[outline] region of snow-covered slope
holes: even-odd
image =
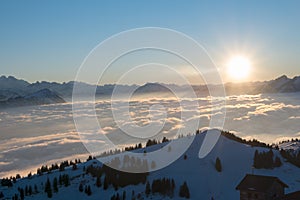
[[[174,178],[176,185],[175,194],[173,199],[182,199],[178,197],[179,187],[186,180],[190,191],[191,199],[199,200],[200,199],[211,199],[212,197],[216,200],[229,200],[239,199],[239,192],[234,189],[247,173],[252,173],[253,158],[255,150],[264,151],[269,151],[265,148],[253,147],[233,141],[223,136],[221,136],[214,149],[203,159],[198,159],[198,152],[206,133],[196,135],[192,144],[185,154],[187,156],[185,160],[183,156],[166,168],[149,173],[148,179],[151,183],[154,179],[166,177],[167,178]],[[44,185],[48,177],[51,181],[60,174],[69,174],[71,182],[71,186],[67,187],[59,187],[59,192],[53,194],[53,199],[63,200],[68,199],[100,199],[109,200],[112,195],[118,192],[122,194],[125,190],[127,194],[127,199],[131,199],[131,191],[134,190],[136,194],[140,193],[143,199],[169,199],[158,195],[146,197],[144,192],[145,190],[145,185],[128,186],[124,188],[120,188],[116,191],[111,187],[104,191],[102,186],[100,189],[95,186],[96,179],[84,173],[83,168],[92,164],[97,165],[102,165],[96,160],[92,160],[78,165],[78,169],[74,171],[70,168],[62,172],[56,171],[49,174],[45,174],[41,176],[34,175],[31,179],[26,178],[18,180],[16,184],[11,188],[0,187],[6,197],[11,197],[14,193],[18,193],[17,188],[36,184],[40,193],[25,197],[25,199],[48,199],[44,189]],[[259,170],[255,169],[253,173],[259,175],[269,175],[277,177],[290,186],[286,192],[292,192],[300,189],[300,169],[288,163],[284,162],[282,166],[271,170],[263,169]],[[92,195],[88,196],[84,193],[79,192],[78,188],[80,183],[91,185]],[[137,150],[135,151],[142,152],[145,150],[149,152],[162,147],[165,144],[160,144]],[[223,171],[218,173],[216,170],[214,164],[217,157],[221,160]],[[192,140],[194,137],[186,137],[177,140]],[[278,156],[283,160],[278,151],[274,150],[274,156]],[[178,150],[175,147],[171,149],[170,154]]]
[[[284,142],[278,145],[280,149],[289,150],[291,150],[296,151],[296,152],[300,150],[300,141],[298,141],[292,140],[294,141],[290,141]]]

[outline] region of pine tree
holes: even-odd
[[[58,191],[58,182],[56,176],[53,181],[53,189],[54,193],[57,193]]]
[[[119,193],[117,193],[116,198],[116,200],[120,200],[120,197]]]
[[[70,185],[70,181],[69,176],[67,173],[65,176],[64,174],[64,186],[67,187]]]
[[[62,186],[63,182],[62,177],[63,176],[59,175],[59,185]]]
[[[39,192],[36,184],[34,186],[34,192],[37,193]]]
[[[216,158],[215,167],[218,172],[221,172],[222,171],[222,167],[221,162],[219,158],[219,157]]]
[[[184,156],[184,160],[187,160],[187,155],[185,154]]]
[[[92,193],[90,185],[87,187],[87,195],[90,196],[92,195]]]
[[[282,166],[282,163],[279,157],[277,155],[274,162],[274,167],[278,167]]]
[[[79,186],[79,191],[82,192],[83,192],[83,186],[81,182]]]
[[[28,195],[32,195],[32,186],[30,185],[28,189]]]
[[[28,196],[28,186],[26,184],[25,189],[25,196]]]
[[[74,164],[73,163],[72,170],[77,170],[77,166],[78,165]]]
[[[101,187],[102,185],[101,180],[102,179],[98,176],[96,180],[96,185],[97,187]]]
[[[24,200],[24,195],[25,197],[24,193],[24,189],[22,187],[20,190],[20,199],[23,200]]]
[[[126,191],[123,191],[122,200],[126,200]]]
[[[189,199],[190,198],[190,194],[189,189],[186,182],[184,182],[184,184],[180,187],[179,196],[182,197]]]
[[[52,191],[51,184],[49,178],[47,178],[47,181],[45,185],[45,191],[47,194],[48,198],[52,198]]]
[[[147,181],[145,192],[145,193],[147,196],[151,193],[151,189],[149,181]]]
[[[171,191],[172,195],[171,193],[172,197],[174,195],[174,191],[176,186],[175,187],[175,183],[174,179],[172,179],[171,184]]]
[[[103,189],[106,190],[108,189],[108,181],[106,175],[104,179]]]

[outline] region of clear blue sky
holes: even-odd
[[[30,0],[26,1],[0,0],[0,74],[11,75],[33,82],[39,80],[57,81],[59,82],[73,80],[77,70],[84,58],[97,44],[113,34],[129,29],[148,26],[162,27],[174,29],[189,35],[205,46],[213,59],[221,69],[230,56],[237,54],[247,55],[256,69],[252,71],[251,80],[267,80],[283,74],[291,76],[300,75],[300,1],[294,0],[287,1],[283,0],[274,1],[270,0],[228,1],[180,1],[174,0],[140,1],[98,1],[54,0],[50,1]]]

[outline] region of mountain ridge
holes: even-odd
[[[28,94],[28,95],[21,96],[11,97],[4,101],[0,101],[0,108],[17,107],[26,106],[41,105],[50,104],[61,103],[65,103],[66,101],[54,92],[48,89],[43,89],[36,92]]]
[[[184,94],[188,91],[190,86],[186,85],[182,85],[159,83],[147,83],[143,85],[119,85],[109,84],[93,86],[87,83],[70,81],[62,83],[42,81],[38,81],[34,83],[30,83],[24,80],[16,78],[12,76],[0,76],[0,101],[6,101],[11,98],[15,98],[19,96],[25,96],[39,91],[44,89],[48,89],[56,94],[60,97],[66,100],[72,98],[74,84],[77,83],[80,89],[77,93],[83,97],[88,93],[86,92],[96,88],[95,96],[111,96],[117,85],[120,89],[121,93],[125,94],[133,90],[138,95],[156,93],[169,93],[173,90]],[[247,94],[252,95],[256,94],[279,93],[289,93],[300,92],[300,76],[296,76],[292,78],[288,78],[285,74],[272,80],[261,82],[228,83],[221,85],[211,85],[210,88],[217,89],[224,87],[227,95],[242,95]],[[207,85],[191,85],[198,97],[199,96],[208,96],[209,93]]]

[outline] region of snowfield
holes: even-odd
[[[283,163],[281,167],[268,170],[266,169],[252,169],[254,154],[255,150],[262,151],[270,150],[266,148],[253,147],[233,141],[223,136],[221,136],[213,150],[203,159],[198,159],[198,154],[206,132],[195,136],[191,136],[178,139],[178,141],[183,140],[194,140],[192,144],[185,153],[187,160],[183,156],[167,167],[157,171],[151,172],[148,178],[151,185],[152,180],[160,178],[174,178],[176,185],[175,194],[172,199],[183,199],[178,196],[180,184],[181,186],[185,180],[187,182],[192,199],[198,200],[214,198],[216,200],[230,200],[239,199],[239,192],[234,189],[247,173],[253,173],[257,175],[265,175],[276,176],[290,187],[286,189],[286,193],[292,192],[300,190],[300,169],[293,165],[284,161],[280,155],[279,151],[273,150],[275,156],[280,157]],[[59,187],[59,193],[53,193],[52,199],[62,200],[71,199],[91,199],[89,200],[110,199],[116,192],[111,186],[107,190],[103,190],[103,187],[95,187],[96,179],[84,173],[82,168],[91,165],[102,165],[96,160],[92,160],[78,165],[78,169],[73,171],[71,166],[62,172],[54,171],[49,174],[40,175],[35,175],[31,178],[18,179],[12,188],[0,187],[5,196],[11,198],[14,194],[18,192],[17,187],[25,188],[26,185],[37,185],[40,192],[30,196],[26,196],[25,199],[33,199],[40,200],[48,198],[44,190],[45,183],[48,177],[52,181],[54,177],[58,177],[61,174],[69,174],[71,182],[70,187]],[[133,189],[136,194],[141,193],[141,199],[170,199],[157,195],[146,197],[145,192],[145,185],[141,184],[135,186],[128,186],[124,188],[118,188],[119,195],[126,191],[126,199],[131,199],[131,193]],[[92,195],[88,196],[83,192],[79,192],[78,188],[80,183],[91,185]],[[136,150],[138,152],[142,152],[145,150],[149,152],[162,147],[165,143],[152,146]],[[221,158],[222,172],[217,172],[214,164],[217,157]],[[170,154],[177,151],[177,148],[172,148]],[[104,176],[102,176],[102,184]]]

